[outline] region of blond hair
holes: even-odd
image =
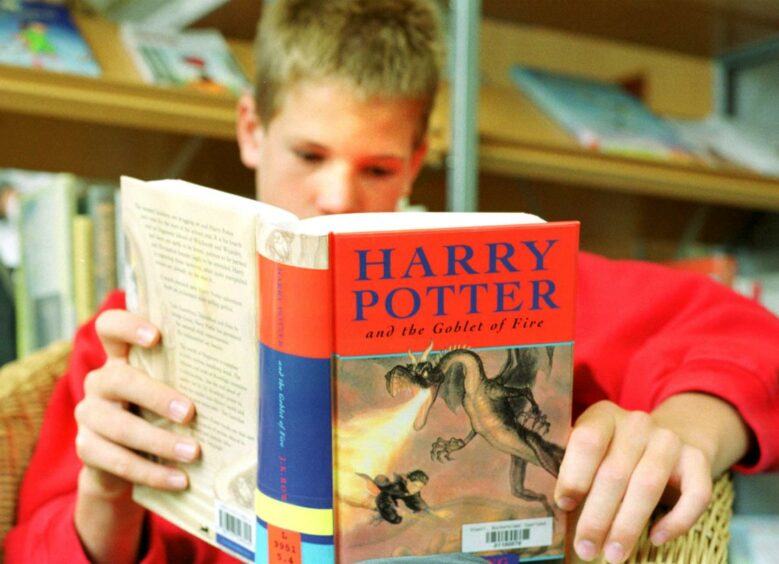
[[[424,136],[437,89],[442,61],[442,44],[439,8],[432,0],[275,0],[264,8],[255,43],[256,76],[255,85],[255,98],[259,120],[267,126],[280,108],[287,90],[301,81],[331,79],[342,81],[362,99],[406,99],[420,102],[422,107],[418,143]]]

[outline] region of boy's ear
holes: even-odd
[[[424,163],[429,146],[427,139],[424,139],[415,150],[412,156],[411,162],[412,182],[416,179]]]
[[[257,116],[254,100],[251,94],[245,92],[240,98],[238,102],[237,108],[236,131],[241,160],[246,167],[253,169],[257,167],[259,160],[259,152],[264,132]]]

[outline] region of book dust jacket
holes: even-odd
[[[307,341],[312,349],[295,361],[305,364],[321,358],[330,377],[323,386],[306,384],[307,393],[329,400],[329,410],[306,412],[307,434],[299,447],[287,444],[271,453],[260,447],[259,489],[275,490],[280,500],[311,507],[311,518],[332,519],[331,528],[310,526],[298,537],[281,536],[269,525],[267,540],[272,562],[306,562],[306,546],[329,547],[330,558],[342,564],[411,556],[479,561],[490,556],[526,561],[563,556],[565,516],[553,503],[554,487],[570,425],[578,222],[515,226],[475,227],[362,234],[331,234],[328,242],[329,268],[291,284],[302,273],[284,270],[273,283],[287,288],[273,299],[263,292],[263,323],[271,323],[266,309],[293,297],[298,316],[289,311],[276,315],[274,340]],[[285,395],[283,409],[266,410],[261,402],[261,425],[273,418],[280,425],[261,431],[261,442],[272,440],[276,445],[302,435],[293,430],[295,409],[290,359],[269,361],[263,348],[263,365],[273,361],[274,380],[287,379],[283,386],[269,391]],[[300,561],[295,547],[285,543],[290,539],[303,545]],[[306,475],[288,469],[304,466]],[[329,330],[331,338],[316,338]]]

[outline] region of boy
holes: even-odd
[[[580,263],[574,400],[577,419],[560,472],[555,501],[563,511],[583,506],[574,541],[575,550],[586,560],[603,551],[611,562],[624,561],[665,488],[682,492],[671,513],[650,532],[657,545],[686,531],[703,511],[710,497],[711,478],[738,462],[756,471],[777,465],[779,448],[772,432],[777,422],[778,319],[707,280],[637,263],[620,264],[584,254]],[[440,39],[434,12],[425,0],[275,0],[264,16],[259,32],[256,99],[242,97],[238,113],[238,139],[243,163],[256,169],[258,198],[304,216],[341,212],[391,210],[408,191],[424,160],[426,124],[437,83]],[[229,559],[133,503],[129,497],[133,481],[172,491],[187,487],[186,474],[138,456],[135,451],[150,452],[168,460],[190,461],[198,457],[199,447],[189,439],[150,427],[125,408],[136,404],[180,422],[192,421],[196,407],[185,397],[126,364],[129,346],[153,347],[161,338],[155,326],[122,310],[123,296],[115,293],[95,322],[84,327],[77,338],[70,370],[56,392],[22,494],[19,526],[8,536],[7,555],[12,560],[85,559],[100,562]]]

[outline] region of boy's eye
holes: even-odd
[[[294,152],[297,157],[302,160],[308,163],[318,163],[324,161],[324,156],[321,154],[316,152],[304,150],[296,150]]]
[[[394,169],[386,167],[378,166],[370,166],[365,169],[366,174],[375,178],[381,178],[390,176],[395,173]]]

